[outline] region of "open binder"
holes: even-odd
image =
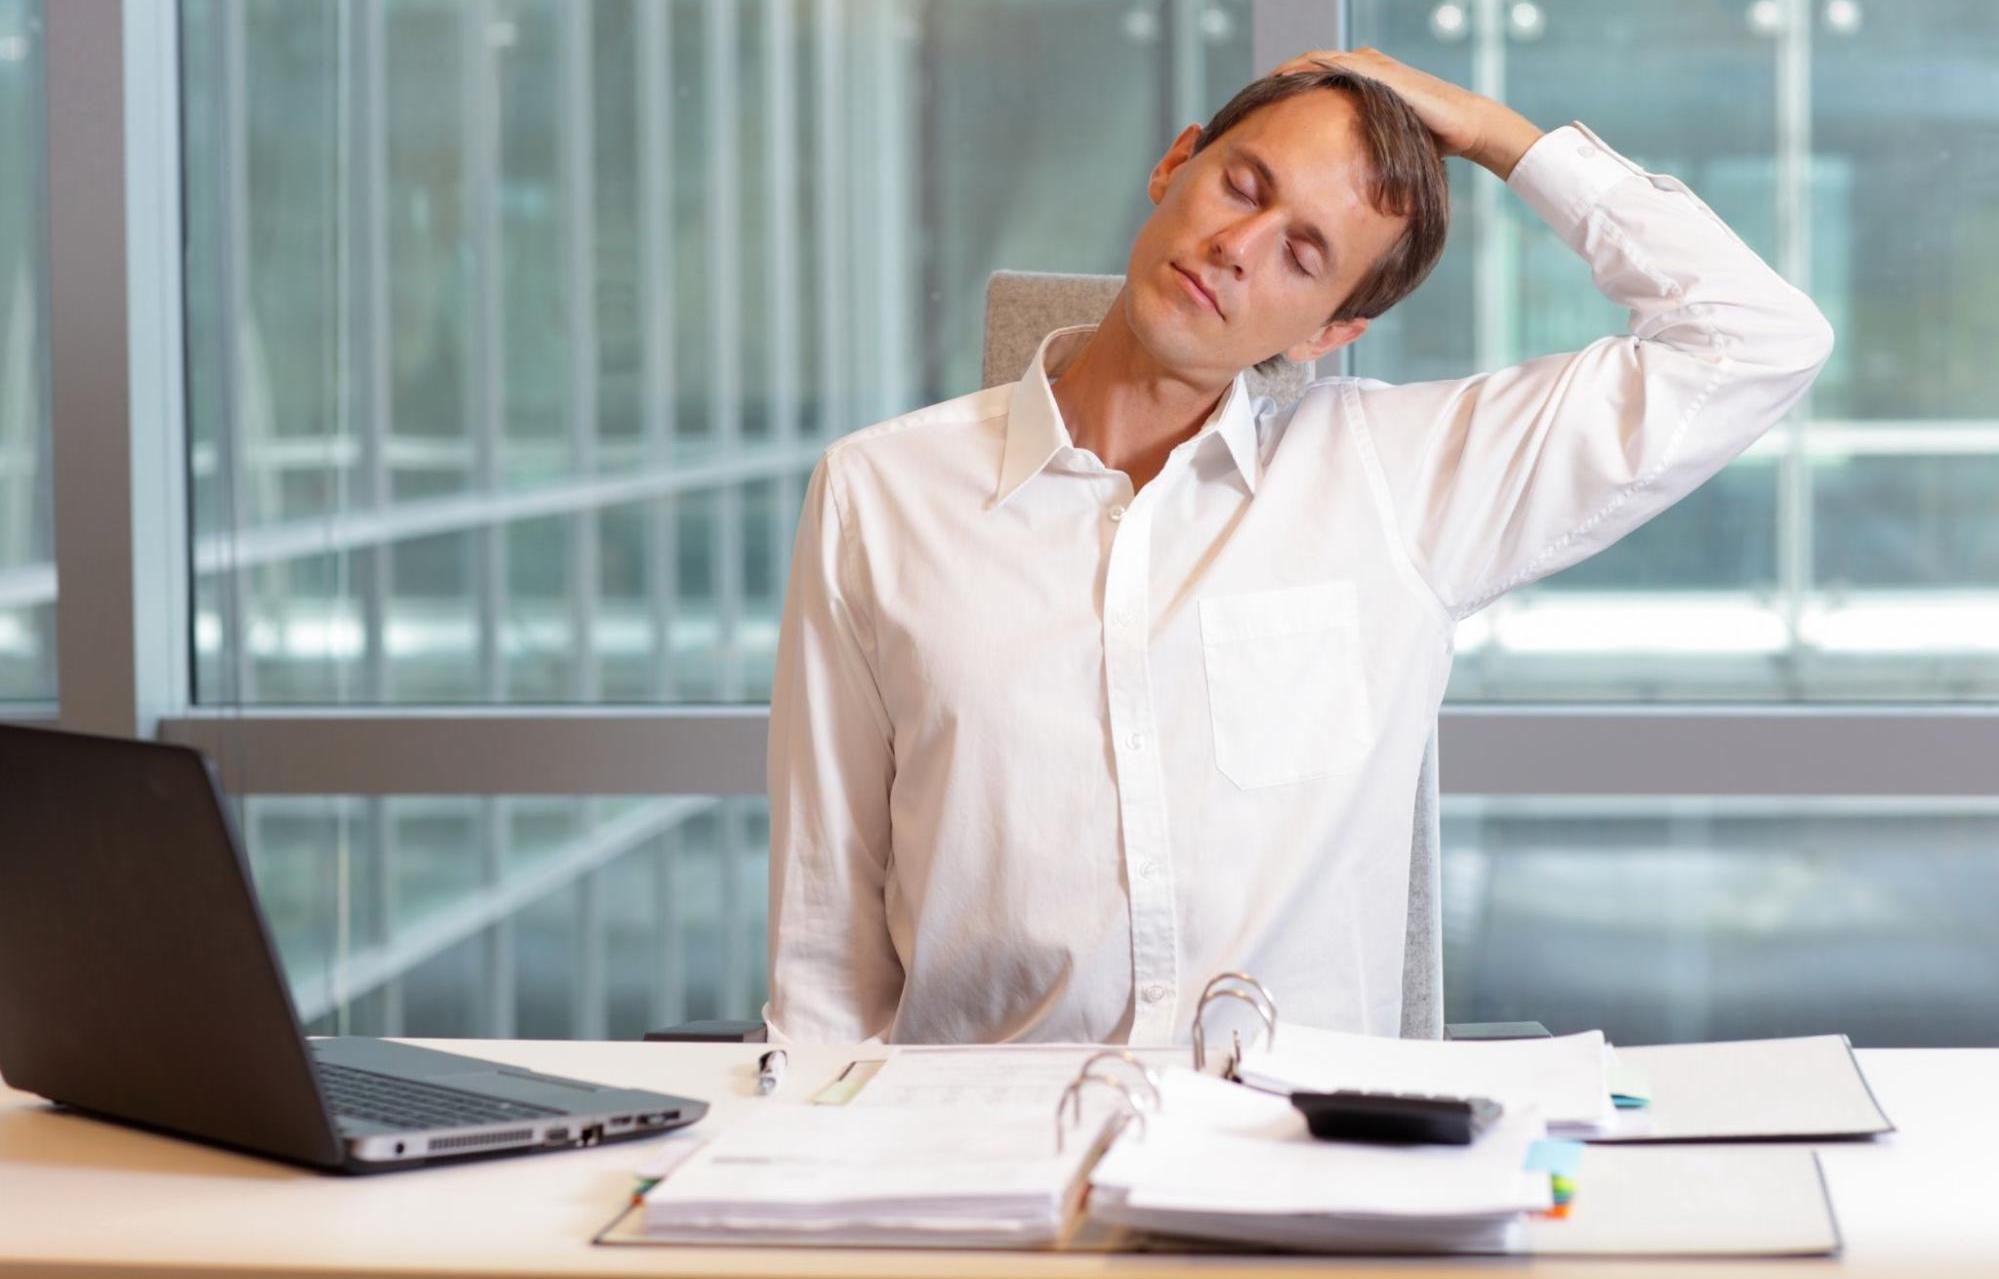
[[[1548,1177],[1525,1174],[1517,1154],[1542,1120],[1531,1104],[1511,1107],[1517,1127],[1488,1132],[1482,1160],[1466,1160],[1464,1148],[1382,1149],[1312,1141],[1285,1094],[1239,1084],[1273,1053],[1310,1045],[1323,1032],[1282,1025],[1271,993],[1245,974],[1226,973],[1207,984],[1193,1020],[1194,1071],[1165,1061],[1159,1052],[1079,1048],[1064,1074],[1049,1073],[1060,1052],[1045,1047],[986,1050],[997,1059],[1018,1054],[1041,1099],[1037,1110],[1016,1097],[949,1103],[950,1090],[928,1094],[923,1105],[837,1107],[847,1118],[809,1121],[873,1133],[898,1111],[910,1132],[935,1134],[1004,1122],[1049,1158],[1046,1168],[988,1188],[1022,1214],[999,1230],[980,1218],[987,1205],[948,1195],[942,1216],[892,1202],[870,1202],[850,1180],[839,1185],[846,1199],[831,1212],[791,1191],[777,1197],[792,1229],[760,1230],[769,1201],[746,1198],[709,1241],[762,1244],[1028,1248],[1075,1251],[1184,1250],[1715,1256],[1815,1255],[1838,1251],[1839,1236],[1816,1156],[1804,1146],[1594,1145],[1574,1151],[1576,1196],[1562,1220],[1535,1210],[1548,1204]],[[1232,1034],[1217,1077],[1209,1071],[1208,1011],[1226,1000],[1250,1006],[1262,1032],[1251,1045]],[[644,1208],[630,1208],[597,1235],[600,1245],[655,1245],[680,1241],[648,1230]],[[936,1198],[949,1187],[914,1166],[902,1182]],[[1052,1116],[1045,1096],[1059,1086]]]

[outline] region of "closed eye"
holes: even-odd
[[[1310,279],[1311,273],[1305,269],[1294,251],[1289,246],[1288,240],[1286,256],[1288,257],[1297,273]],[[1229,191],[1244,202],[1253,204],[1255,202],[1231,180],[1225,178],[1225,184]]]

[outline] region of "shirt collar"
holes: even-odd
[[[993,505],[999,506],[1063,450],[1073,446],[1073,439],[1060,415],[1049,378],[1051,367],[1057,376],[1097,326],[1092,324],[1057,328],[1043,339],[1022,378],[1015,384],[1009,402],[1003,453]],[[1226,394],[1193,438],[1201,439],[1211,434],[1219,436],[1253,496],[1260,473],[1256,404],[1249,393],[1245,372],[1238,372]]]

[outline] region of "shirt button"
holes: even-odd
[[[1588,157],[1596,154],[1596,149],[1593,145],[1586,143],[1581,143],[1576,148],[1576,155],[1584,157]]]
[[[1146,1002],[1156,1004],[1160,1002],[1166,997],[1167,991],[1163,985],[1155,983],[1147,986],[1142,993],[1142,997]]]
[[[1147,861],[1140,864],[1139,871],[1141,878],[1149,880],[1154,878],[1158,872],[1158,863],[1151,861]]]
[[[1113,522],[1117,522],[1121,520],[1125,512],[1125,508],[1121,505],[1113,505],[1107,512],[1109,519]]]
[[[1144,741],[1143,735],[1138,733],[1130,733],[1127,738],[1127,745],[1130,750],[1137,751],[1142,749]]]

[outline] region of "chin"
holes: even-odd
[[[1125,296],[1125,322],[1136,340],[1161,364],[1175,368],[1205,363],[1210,352],[1204,350],[1204,339],[1192,327],[1177,298],[1161,298],[1156,289],[1127,290]],[[1171,268],[1162,264],[1158,270],[1170,274]]]

